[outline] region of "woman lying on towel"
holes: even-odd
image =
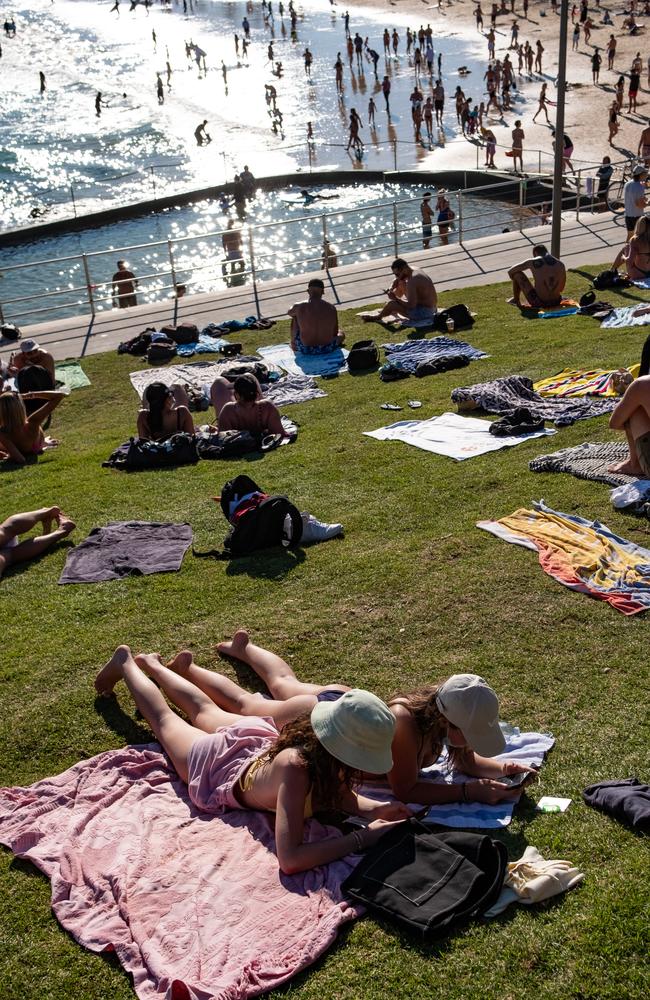
[[[0,395],[0,461],[6,459],[22,465],[30,456],[39,455],[48,447],[55,446],[57,442],[45,436],[42,425],[65,396],[65,393],[56,391],[34,391],[20,395],[10,392],[5,392]],[[35,399],[42,400],[42,405],[28,415],[25,408],[24,399]]]
[[[258,435],[275,434],[286,436],[279,411],[274,404],[260,397],[260,386],[254,375],[247,373],[237,377],[232,386],[234,400],[221,405],[219,409],[215,398],[215,385],[211,393],[220,431],[232,430],[245,431]]]
[[[124,680],[137,706],[188,787],[189,797],[199,809],[217,814],[227,809],[251,809],[275,812],[276,853],[281,870],[289,875],[333,861],[372,845],[392,822],[405,820],[411,813],[402,803],[372,801],[353,791],[364,773],[381,774],[392,768],[391,745],[395,725],[393,715],[380,699],[364,690],[347,690],[336,702],[316,701],[312,708],[298,714],[285,702],[273,720],[265,710],[267,704],[258,700],[258,715],[224,711],[182,674],[181,653],[170,670],[153,654],[133,656],[128,646],[120,646],[96,677],[95,686],[100,695],[111,695],[118,680]],[[303,842],[304,820],[316,811],[333,808],[372,820],[366,828],[315,843]],[[191,721],[182,720],[166,703],[163,690]]]
[[[194,435],[195,429],[191,414],[186,405],[178,405],[173,389],[160,382],[152,382],[145,390],[143,396],[143,402],[147,405],[139,411],[137,421],[137,433],[139,438],[145,440],[162,441],[179,432],[184,432]]]
[[[526,771],[534,775],[535,771],[516,762],[499,762],[489,759],[503,752],[505,743],[499,724],[498,697],[482,678],[472,674],[453,675],[442,684],[426,686],[394,697],[387,703],[396,725],[392,746],[393,765],[386,774],[394,795],[404,802],[430,805],[454,802],[479,802],[491,804],[517,797],[522,788],[510,788],[499,781],[500,777]],[[170,665],[225,710],[247,715],[268,715],[281,725],[319,704],[336,702],[349,688],[338,684],[321,685],[299,682],[290,666],[277,655],[251,643],[247,632],[242,629],[236,632],[232,640],[218,644],[218,652],[246,663],[261,677],[275,701],[258,694],[251,694],[223,675],[197,666],[189,652],[180,653]],[[420,770],[436,763],[445,745],[448,749],[451,768],[477,778],[463,784],[438,784],[420,777]]]

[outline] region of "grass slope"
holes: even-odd
[[[378,409],[381,402],[421,398],[421,418],[450,409],[451,388],[513,372],[538,378],[571,366],[615,366],[637,362],[645,330],[605,331],[585,317],[531,323],[505,304],[505,285],[443,295],[443,305],[463,299],[480,317],[467,339],[491,354],[465,371],[384,385],[375,374],[324,383],[330,396],[287,410],[301,425],[299,441],[256,462],[201,463],[196,467],[129,476],[101,468],[101,461],[133,431],[137,401],[126,375],[142,363],[129,357],[93,356],[83,362],[94,387],[75,392],[55,416],[55,431],[62,443],[34,466],[0,475],[0,510],[7,513],[57,502],[78,521],[75,541],[109,519],[144,518],[191,521],[199,549],[220,543],[226,525],[211,498],[228,478],[245,469],[269,491],[285,492],[304,509],[345,524],[346,538],[296,554],[273,554],[227,563],[186,557],[181,572],[83,587],[57,587],[66,547],[2,580],[3,631],[0,784],[25,784],[61,771],[83,757],[150,737],[123,690],[118,695],[129,719],[95,709],[92,682],[95,671],[119,642],[168,654],[189,645],[201,664],[231,671],[214,653],[213,644],[242,624],[252,629],[257,640],[291,660],[301,678],[365,686],[382,695],[468,669],[485,675],[501,695],[503,717],[522,727],[552,731],[558,740],[537,790],[524,800],[504,838],[514,858],[531,842],[546,856],[568,858],[588,875],[582,887],[546,907],[512,909],[499,920],[472,926],[437,944],[419,944],[384,922],[368,918],[351,927],[318,965],[280,992],[301,998],[411,997],[608,1000],[647,997],[648,853],[642,839],[581,804],[580,791],[589,782],[620,776],[648,777],[648,625],[644,617],[625,618],[603,603],[569,591],[543,574],[533,553],[504,543],[474,528],[476,520],[501,516],[542,496],[554,508],[601,519],[639,544],[650,544],[649,523],[613,513],[605,486],[564,476],[531,474],[527,462],[542,451],[611,437],[604,418],[579,423],[545,440],[458,463],[396,443],[377,442],[361,435],[396,418]],[[85,953],[60,929],[49,912],[49,886],[43,876],[1,852],[0,996],[30,1000],[132,998],[130,981],[113,960]],[[535,815],[532,799],[543,793],[571,796],[575,801],[565,815]],[[246,349],[287,338],[286,323],[244,338]],[[350,311],[341,317],[350,342],[383,331],[363,326]],[[586,273],[571,273],[568,292],[584,291]],[[636,292],[608,299],[627,304],[644,294]]]

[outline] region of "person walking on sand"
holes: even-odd
[[[158,104],[160,105],[164,104],[165,99],[163,82],[160,73],[156,73],[156,88]]]
[[[440,79],[438,79],[433,90],[433,99],[436,123],[441,129],[443,125],[444,100],[445,96],[444,88]]]
[[[381,84],[381,88],[385,101],[386,111],[390,117],[390,106],[389,101],[391,89],[391,83],[389,77],[385,75]]]
[[[608,65],[608,70],[614,70],[614,62],[617,45],[616,37],[612,34],[609,39],[606,46]]]
[[[536,43],[535,68],[537,73],[542,74],[542,58],[544,50],[541,40],[538,39]]]
[[[608,120],[609,136],[609,144],[613,146],[613,140],[619,132],[617,100],[613,100],[609,110]]]
[[[550,121],[547,109],[547,84],[545,81],[542,85],[539,96],[539,106],[532,120],[534,123],[540,113],[544,112],[547,124],[550,124]]]
[[[521,121],[517,120],[515,123],[515,127],[512,132],[512,147],[513,167],[515,172],[517,172],[517,164],[519,161],[519,170],[523,174],[523,142],[525,134],[521,126]]]
[[[368,105],[368,123],[370,128],[375,129],[375,119],[376,105],[374,101],[373,97],[370,97]]]
[[[343,64],[340,51],[338,52],[336,61],[334,65],[336,85],[336,89],[339,94],[343,92]]]
[[[579,46],[580,34],[580,22],[576,22],[573,29],[572,38],[572,51],[578,51]]]
[[[602,63],[602,59],[598,47],[595,48],[591,58],[592,76],[594,85],[599,84],[599,74]]]
[[[39,85],[41,97],[45,93],[46,87],[46,82],[45,75],[43,71],[39,71]]]
[[[474,13],[476,20],[476,24],[477,30],[482,31],[483,27],[483,12],[479,3],[474,11]]]
[[[628,113],[637,112],[637,97],[640,84],[640,71],[635,71],[634,64],[631,73],[630,71],[628,94]]]

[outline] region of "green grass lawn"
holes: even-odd
[[[269,492],[280,492],[323,519],[345,523],[346,538],[293,554],[268,554],[229,563],[186,557],[180,572],[89,586],[57,586],[67,546],[2,579],[0,785],[29,784],[99,752],[150,738],[123,689],[118,698],[134,723],[113,729],[94,706],[93,675],[119,642],[168,654],[189,645],[201,664],[232,672],[214,653],[214,644],[245,624],[259,642],[288,658],[304,680],[348,682],[387,697],[394,691],[466,670],[483,674],[501,695],[502,717],[523,728],[551,731],[557,739],[540,783],[522,802],[503,838],[513,859],[532,843],[547,857],[569,859],[587,874],[581,888],[536,909],[513,908],[493,922],[474,924],[438,943],[420,944],[387,923],[369,917],[350,927],[317,965],[281,991],[301,999],[407,997],[614,1000],[648,997],[648,846],[639,836],[581,804],[581,789],[594,781],[634,775],[648,781],[648,622],[644,616],[624,617],[608,605],[564,588],[543,573],[533,552],[505,544],[475,527],[479,519],[498,518],[541,497],[555,509],[601,519],[623,536],[650,546],[649,522],[613,512],[606,486],[561,475],[531,474],[527,462],[541,452],[612,437],[605,417],[578,423],[556,435],[460,463],[403,445],[366,438],[361,433],[410,415],[385,413],[379,403],[422,399],[421,418],[453,409],[449,396],[454,387],[512,373],[542,378],[569,366],[620,366],[637,362],[647,329],[604,331],[588,317],[529,322],[505,302],[505,285],[446,293],[442,305],[464,300],[479,316],[466,339],[491,355],[462,371],[385,385],[373,374],[324,382],[329,397],[286,409],[301,424],[298,441],[257,461],[201,462],[198,466],[128,476],[101,467],[102,460],[133,432],[138,404],[127,373],[143,366],[140,359],[101,354],[83,361],[93,388],[75,391],[55,415],[53,431],[62,443],[33,466],[0,474],[0,511],[5,514],[57,503],[78,522],[77,542],[95,525],[130,518],[190,521],[198,548],[219,546],[227,525],[211,498],[230,477],[246,470]],[[132,985],[115,961],[90,954],[73,942],[50,915],[48,880],[4,850],[0,854],[1,914],[0,997],[32,1000],[132,998]],[[535,814],[533,800],[546,792],[575,800],[564,815]],[[364,326],[350,310],[341,317],[350,342],[370,335],[388,341],[381,328]],[[244,338],[245,349],[288,338],[286,322]],[[587,288],[585,272],[571,272],[568,291],[577,295]],[[611,302],[628,304],[645,293],[606,294]]]

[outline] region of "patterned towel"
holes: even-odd
[[[383,345],[387,361],[392,363],[399,362],[399,366],[413,374],[420,362],[435,360],[441,357],[463,357],[473,360],[489,357],[485,353],[464,342],[443,336],[430,339],[420,339],[397,343],[391,343]]]
[[[457,404],[459,411],[480,409],[485,412],[506,415],[512,414],[517,407],[528,407],[535,420],[547,420],[559,427],[568,426],[580,420],[603,415],[612,411],[617,403],[615,399],[546,399],[534,391],[532,380],[521,376],[508,376],[488,382],[454,389],[451,394],[452,401]]]
[[[497,521],[478,522],[477,526],[508,542],[536,550],[543,570],[562,585],[607,602],[625,615],[634,615],[650,609],[650,551],[615,534],[601,523],[556,511],[541,502],[534,502],[534,510],[521,509]]]
[[[132,979],[139,1000],[245,1000],[280,985],[313,962],[333,943],[339,927],[363,912],[343,901],[340,887],[358,859],[350,858],[294,875],[281,874],[276,857],[272,818],[267,813],[239,810],[216,816],[200,812],[190,801],[186,789],[157,743],[111,751],[81,762],[56,777],[42,780],[27,788],[0,789],[0,840],[17,856],[33,862],[52,882],[52,910],[63,927],[83,946],[94,952],[113,951]],[[312,818],[305,825],[306,840],[317,841],[337,833]]]
[[[533,472],[567,473],[579,478],[604,483],[615,488],[633,482],[636,477],[608,471],[608,466],[625,460],[629,454],[627,445],[624,441],[601,443],[585,443],[549,454],[539,456],[529,462],[529,469]]]
[[[223,338],[212,336],[203,332],[199,334],[198,341],[178,346],[177,351],[178,356],[183,357],[193,356],[196,353],[218,353],[222,348],[230,343]]]
[[[277,366],[291,375],[305,375],[312,376],[335,375],[343,371],[347,371],[346,359],[349,352],[341,348],[326,354],[316,355],[306,355],[293,352],[289,344],[278,344],[259,348],[258,352],[266,364]]]
[[[308,401],[312,399],[326,397],[327,393],[318,386],[314,378],[303,375],[293,375],[289,374],[278,381],[269,385],[263,385],[262,389],[265,399],[271,401],[278,407]]]
[[[650,305],[636,305],[634,306],[616,308],[601,324],[601,329],[621,328],[633,326],[641,326],[650,324]]]
[[[594,396],[612,398],[621,398],[612,385],[613,370],[597,369],[593,370],[581,369],[565,369],[554,376],[535,382],[533,387],[534,391],[544,397],[573,397]],[[638,376],[639,365],[634,365],[629,370],[634,377]]]

